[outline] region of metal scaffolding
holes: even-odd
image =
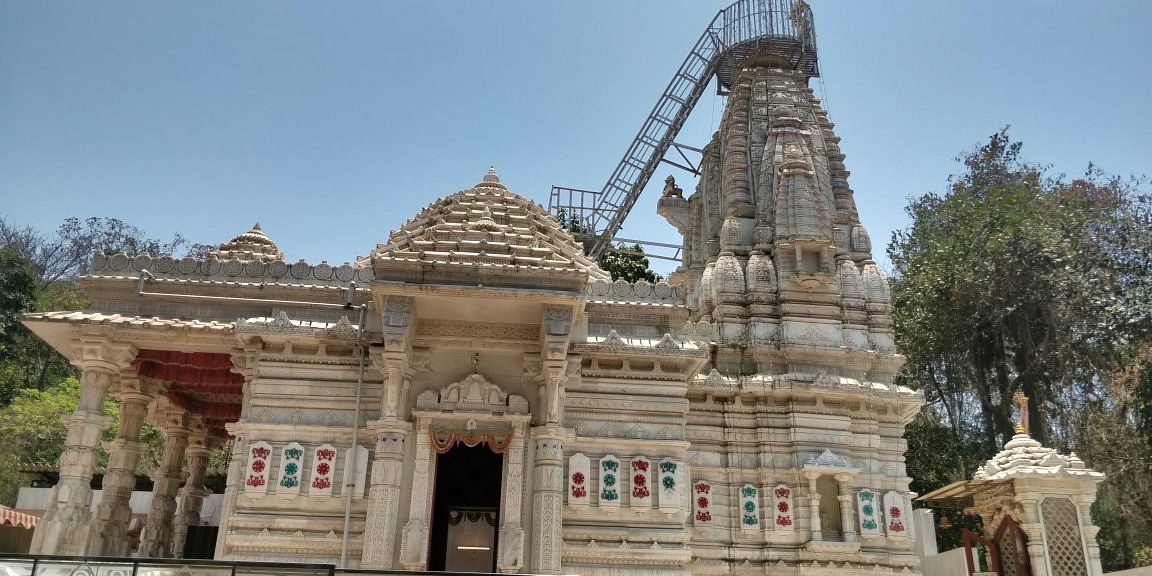
[[[802,0],[740,0],[717,13],[675,74],[618,165],[599,192],[553,186],[548,208],[564,221],[584,245],[589,257],[595,258],[608,249],[630,211],[661,162],[685,168],[678,163],[664,158],[672,147],[696,150],[691,147],[675,143],[675,139],[712,78],[717,77],[717,94],[726,95],[739,71],[751,60],[772,57],[773,65],[786,65],[811,77],[819,75],[814,28],[810,7]],[[690,171],[697,173],[689,161]]]

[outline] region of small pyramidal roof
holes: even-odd
[[[609,275],[585,256],[582,246],[541,206],[510,191],[502,184],[494,168],[490,168],[482,181],[470,188],[436,200],[391,234],[386,244],[377,245],[369,257],[379,272],[402,269],[405,265],[431,263],[452,267],[488,267],[492,269],[584,272],[593,279],[601,278],[608,279]]]
[[[1065,456],[1033,439],[1019,428],[1016,435],[1005,445],[1003,450],[994,456],[978,469],[973,478],[977,480],[997,480],[1028,476],[1050,477],[1055,476],[1080,476],[1094,478],[1098,481],[1104,478],[1104,474],[1087,468],[1084,462],[1073,453]]]
[[[284,255],[280,252],[276,243],[263,233],[258,221],[250,230],[234,237],[229,241],[220,245],[217,251],[211,252],[221,260],[225,260],[234,258],[242,260],[258,260],[268,262],[276,260],[282,260]]]

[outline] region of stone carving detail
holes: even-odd
[[[692,341],[705,343],[715,340],[717,336],[716,332],[715,325],[706,321],[702,320],[696,322],[688,321],[681,327],[680,335],[683,339]]]
[[[820,455],[811,455],[807,461],[807,465],[826,467],[840,467],[851,468],[851,463],[845,458],[834,454],[830,449],[826,449]]]
[[[582,436],[602,438],[621,438],[651,440],[684,440],[683,428],[679,426],[652,424],[622,424],[617,422],[575,421],[575,427],[578,434]]]
[[[621,461],[613,455],[606,455],[599,460],[599,487],[598,506],[606,512],[612,512],[620,507],[620,489],[622,482],[621,475]]]
[[[589,490],[591,483],[590,460],[584,453],[576,453],[569,457],[568,476],[568,506],[577,509],[583,509],[588,507],[590,501]]]
[[[485,338],[536,341],[540,336],[540,330],[539,326],[527,324],[508,324],[429,320],[421,320],[417,327],[417,336],[426,337],[456,337]]]
[[[590,281],[584,293],[590,301],[607,301],[633,303],[653,303],[679,305],[685,305],[685,299],[683,287],[678,285],[672,285],[663,281],[652,283],[643,280],[632,283],[622,280],[612,281],[601,279]]]
[[[299,494],[302,482],[304,449],[299,443],[293,442],[284,447],[281,451],[281,463],[276,492],[278,494]]]
[[[267,482],[272,451],[271,445],[266,442],[261,441],[250,444],[248,451],[245,486],[244,493],[267,493]]]
[[[384,298],[382,317],[385,327],[401,328],[407,327],[410,322],[414,301],[412,297],[389,295]]]
[[[760,530],[759,495],[759,490],[755,485],[745,483],[740,489],[740,508],[739,513],[741,530],[745,532],[756,532]]]
[[[651,461],[641,455],[631,459],[629,466],[630,485],[631,489],[630,506],[633,510],[640,511],[651,508],[652,492],[652,486]]]
[[[324,444],[314,450],[308,495],[313,496],[331,496],[334,483],[337,451],[331,444]]]
[[[237,318],[235,325],[235,331],[242,333],[263,333],[312,336],[325,338],[346,339],[353,340],[359,337],[357,327],[351,323],[347,316],[343,316],[330,326],[314,326],[307,322],[293,321],[288,315],[286,311],[280,311],[274,319],[251,319]]]
[[[780,484],[772,489],[773,520],[772,527],[775,530],[794,530],[795,526],[793,520],[794,516],[793,491],[788,485]]]
[[[416,438],[416,455],[414,464],[409,518],[403,529],[402,536],[400,562],[406,570],[423,570],[426,566],[426,553],[427,549],[429,502],[434,474],[434,462],[432,455],[431,438],[426,424],[419,428]]]
[[[684,475],[682,471],[684,464],[670,458],[665,458],[658,463],[659,483],[659,509],[666,514],[672,514],[681,510],[683,505],[684,488],[682,479]]]
[[[498,568],[501,572],[512,573],[519,572],[524,564],[523,552],[524,546],[524,531],[522,527],[522,511],[525,442],[523,430],[518,428],[506,453],[504,476],[504,496],[503,509],[501,513],[502,525],[499,532],[499,541],[500,555]]]
[[[906,505],[904,496],[896,491],[889,491],[883,496],[885,522],[885,526],[888,536],[908,537],[909,533],[906,523],[908,520],[908,508]]]
[[[137,272],[142,269],[147,270],[159,279],[180,279],[190,276],[197,280],[234,282],[239,281],[249,282],[263,278],[267,284],[288,284],[342,286],[354,279],[359,282],[370,283],[375,277],[372,267],[345,263],[338,267],[333,267],[326,262],[313,266],[301,260],[290,265],[279,259],[268,261],[227,258],[223,260],[215,253],[204,259],[188,257],[176,260],[170,255],[154,256],[146,253],[131,257],[123,252],[110,254],[102,251],[95,251],[88,270],[88,276],[124,276],[126,272]],[[242,274],[248,278],[238,278]]]
[[[866,536],[870,535],[874,536],[882,534],[882,530],[880,524],[880,510],[882,503],[878,493],[870,489],[862,489],[857,494],[857,508],[860,533]]]
[[[459,382],[450,385],[438,392],[428,390],[421,393],[417,398],[416,406],[418,410],[463,412],[523,414],[529,413],[528,401],[519,395],[508,395],[498,386],[490,382],[481,374],[471,374]]]
[[[694,511],[693,522],[696,527],[711,527],[713,522],[712,505],[713,496],[712,491],[712,486],[709,482],[702,480],[697,480],[692,487],[693,511]]]

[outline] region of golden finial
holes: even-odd
[[[1023,392],[1019,391],[1015,394],[1014,398],[1019,407],[1020,413],[1020,418],[1015,430],[1017,434],[1029,434],[1028,405],[1029,399]]]

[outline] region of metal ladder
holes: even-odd
[[[700,150],[674,141],[713,76],[717,77],[718,94],[725,95],[744,60],[763,54],[774,54],[787,58],[795,68],[818,77],[814,34],[810,9],[803,0],[739,0],[717,14],[695,44],[675,74],[620,162],[599,192],[553,186],[549,209],[564,218],[578,237],[583,236],[588,255],[594,259],[608,249],[629,213],[661,162],[666,162],[699,175],[698,170],[685,158],[686,166],[663,158],[674,146],[683,157],[683,149]],[[579,201],[572,201],[574,195],[583,196]],[[570,202],[560,201],[565,193]]]

